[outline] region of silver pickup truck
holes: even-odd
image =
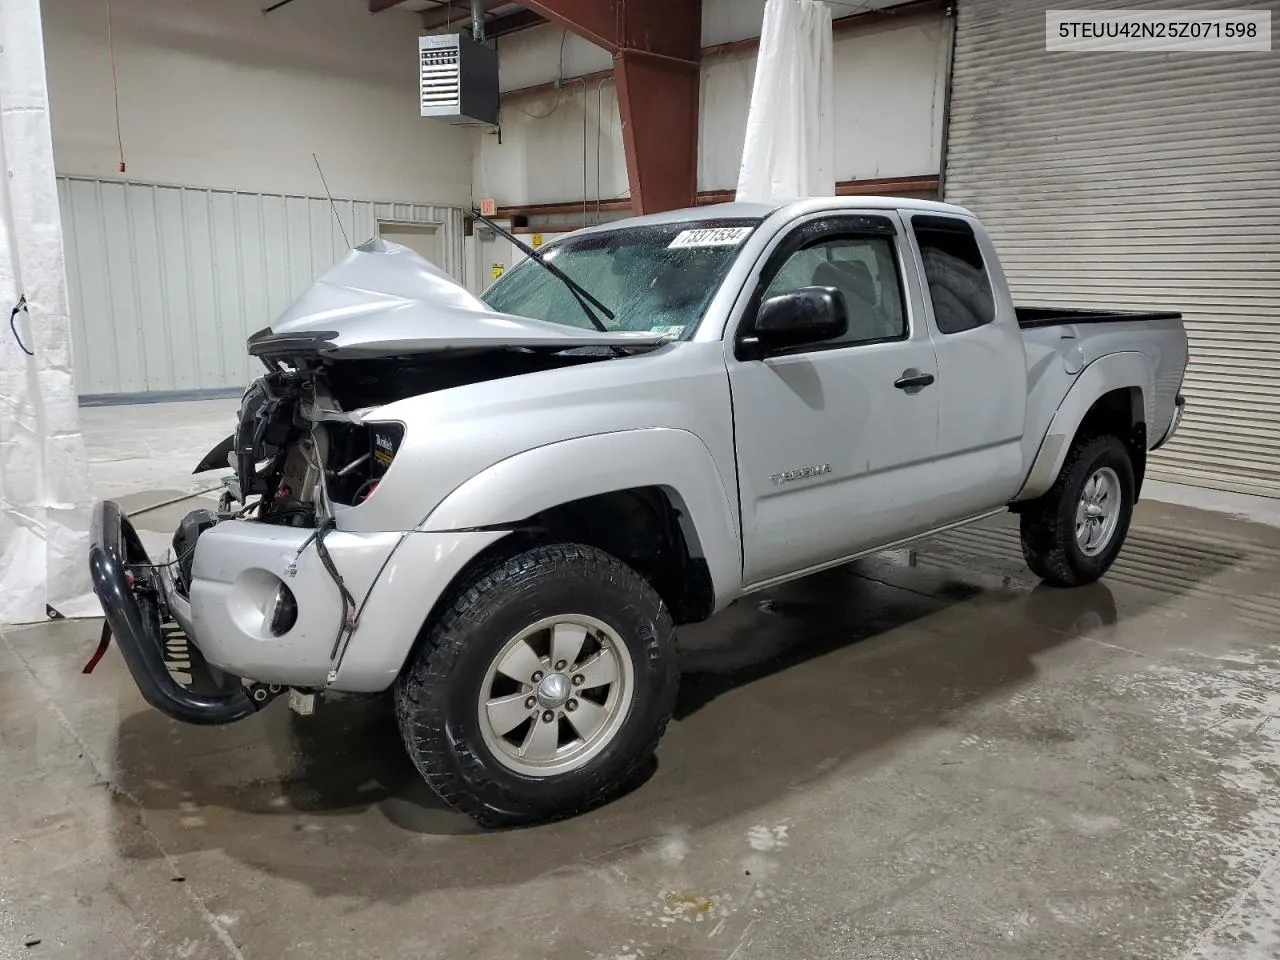
[[[486,825],[518,824],[572,814],[615,796],[653,752],[671,716],[678,680],[676,627],[708,618],[746,594],[1009,509],[1019,514],[1026,562],[1044,581],[1069,588],[1102,577],[1123,545],[1150,451],[1167,441],[1179,422],[1188,345],[1179,315],[1014,307],[991,239],[975,215],[953,205],[885,198],[823,198],[781,205],[726,204],[632,219],[575,232],[527,258],[477,298],[410,250],[376,240],[355,249],[247,346],[267,370],[245,390],[237,428],[196,470],[231,469],[219,510],[194,510],[176,530],[170,555],[153,562],[116,503],[97,504],[90,564],[108,624],[146,701],[174,718],[200,724],[247,718],[282,692],[304,713],[326,692],[394,693],[403,739],[418,770],[441,797]],[[190,663],[180,684],[164,655],[178,629],[188,637]]]

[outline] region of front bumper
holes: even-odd
[[[258,708],[237,677],[229,677],[209,668],[195,648],[190,648],[192,685],[188,688],[175,681],[165,661],[162,623],[166,607],[162,584],[132,524],[113,501],[106,501],[96,504],[91,520],[90,573],[107,621],[140,693],[151,706],[178,720],[195,724],[216,724],[232,722],[253,714]]]
[[[357,533],[331,529],[323,543],[355,604],[354,617],[344,622],[339,589],[316,551],[316,530],[230,519],[203,531],[195,545],[189,598],[174,587],[172,562],[155,565],[146,554],[130,522],[111,501],[97,504],[90,560],[96,591],[140,690],[149,704],[178,719],[195,723],[219,723],[242,718],[255,710],[240,678],[261,684],[367,693],[385,690],[399,674],[436,602],[470,560],[505,534],[499,531]],[[162,623],[169,618],[182,627],[190,644],[193,675],[199,667],[220,684],[217,698],[200,697],[172,680],[163,656]],[[297,619],[286,632],[274,636],[267,623],[271,597],[283,582],[296,601]]]
[[[325,687],[341,655],[357,633],[345,629],[340,591],[316,550],[316,530],[230,519],[203,532],[196,543],[189,605],[174,594],[171,600],[176,617],[210,662],[220,669],[264,683],[298,687]],[[352,533],[332,529],[324,536],[324,545],[356,605],[357,632],[364,602],[406,533]],[[298,613],[290,630],[274,636],[266,623],[271,599],[282,582],[294,596]]]

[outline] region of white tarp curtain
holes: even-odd
[[[44,620],[48,604],[67,617],[99,612],[90,588],[86,562],[91,491],[85,447],[80,431],[72,362],[70,325],[46,83],[39,0],[0,0],[0,171],[0,308],[5,326],[0,332],[0,624]],[[27,308],[12,312],[24,295]]]
[[[736,199],[744,201],[782,201],[835,194],[832,13],[827,4],[816,0],[767,0],[747,124]]]

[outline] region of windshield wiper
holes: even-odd
[[[563,282],[574,296],[596,330],[603,332],[610,331],[588,304],[595,305],[610,321],[616,318],[612,311],[536,250],[526,244],[495,222],[477,211],[473,211],[473,216],[512,243],[529,257],[542,266]]]

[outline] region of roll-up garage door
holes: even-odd
[[[1187,321],[1192,357],[1185,390],[1190,412],[1175,441],[1152,458],[1151,476],[1211,487],[1280,497],[1280,53],[1045,52],[1045,11],[1064,5],[1010,0],[959,0],[944,198],[971,208],[985,220],[997,243],[1017,302],[1029,305],[1076,304],[1182,311]],[[1124,3],[1075,1],[1070,9],[1205,9],[1204,0],[1128,0]],[[1273,27],[1280,26],[1280,3],[1234,0],[1230,8],[1272,10]]]

